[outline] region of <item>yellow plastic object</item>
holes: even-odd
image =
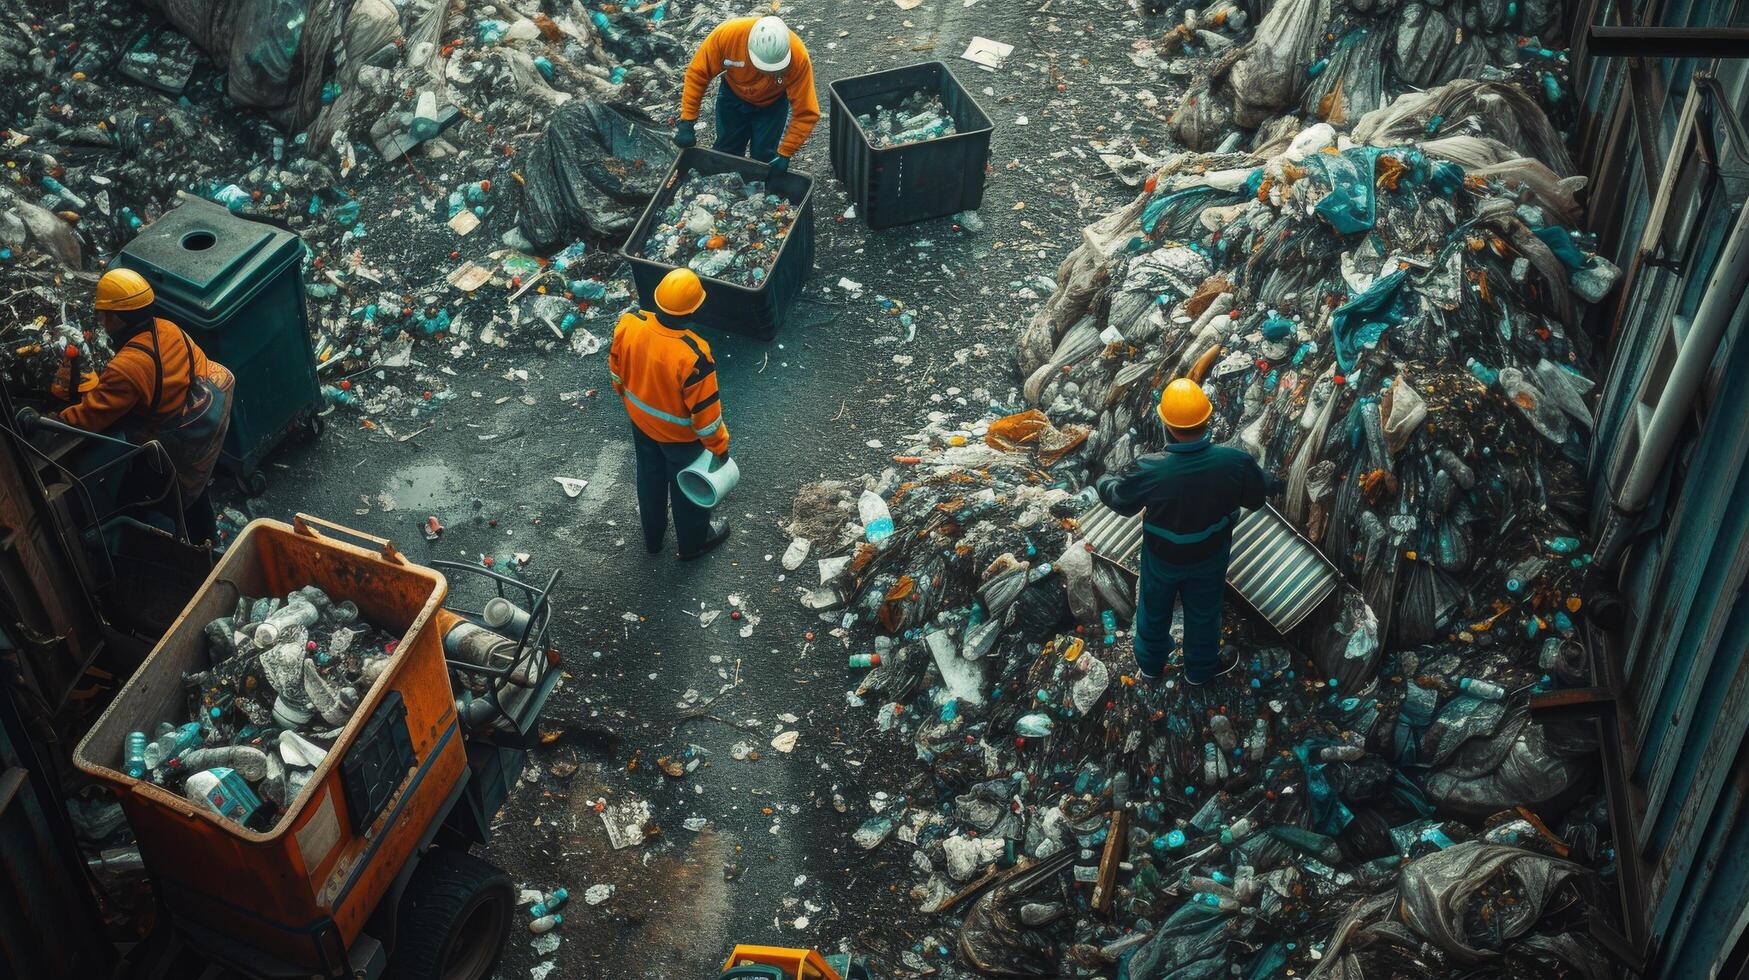
[[[1197,383],[1187,378],[1179,378],[1168,384],[1162,394],[1158,410],[1160,418],[1169,426],[1180,429],[1193,429],[1202,425],[1212,413],[1212,404]]]
[[[300,514],[291,526],[270,519],[250,522],[149,657],[143,662],[74,752],[74,765],[115,791],[138,839],[140,850],[173,917],[237,940],[282,963],[318,974],[344,963],[344,948],[352,943],[464,775],[466,759],[437,625],[448,584],[441,572],[409,562],[387,541]],[[151,731],[158,721],[182,719],[186,706],[182,675],[207,665],[203,629],[210,620],[231,613],[238,595],[282,595],[311,583],[358,605],[365,620],[401,635],[394,655],[307,784],[276,824],[266,832],[251,831],[148,781],[131,778],[123,770],[122,749],[129,731]],[[356,827],[342,766],[369,720],[392,693],[400,697],[414,760],[373,822]],[[369,542],[366,548],[338,536]]]
[[[129,311],[144,308],[154,301],[154,291],[143,275],[133,269],[115,268],[105,273],[98,282],[95,292],[95,309],[102,311]]]
[[[657,286],[654,296],[657,306],[662,312],[672,316],[685,316],[694,313],[704,303],[706,295],[699,278],[695,272],[687,268],[679,268],[668,273]]]
[[[724,971],[741,966],[773,966],[783,970],[786,976],[795,980],[842,980],[839,974],[830,967],[817,950],[777,947],[758,945],[742,944],[736,946],[723,966]]]

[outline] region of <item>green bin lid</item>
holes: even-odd
[[[188,200],[152,223],[122,249],[117,264],[141,272],[153,286],[159,304],[170,316],[183,318],[185,326],[219,327],[291,264],[300,260],[304,246],[296,233],[236,216],[223,207],[201,200]]]

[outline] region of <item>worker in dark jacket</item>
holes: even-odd
[[[615,329],[608,359],[613,387],[621,397],[633,424],[638,502],[646,547],[651,555],[660,552],[667,527],[667,513],[671,505],[681,560],[697,558],[727,540],[729,523],[712,519],[710,510],[693,502],[681,489],[676,476],[708,450],[720,460],[728,458],[729,428],[724,424],[716,371],[708,343],[686,327],[686,321],[706,300],[702,284],[693,270],[682,268],[669,272],[655,290],[656,313],[636,311],[623,315]]]
[[[230,371],[210,359],[176,323],[154,315],[155,292],[138,271],[114,268],[99,278],[95,299],[98,321],[110,337],[116,351],[91,390],[84,392],[79,402],[59,412],[60,421],[97,433],[121,427],[133,442],[159,441],[174,464],[181,494],[183,522],[192,543],[216,542],[218,536],[209,485],[228,430],[234,381]]]
[[[1122,515],[1144,512],[1144,541],[1134,635],[1135,657],[1143,679],[1157,680],[1175,646],[1170,631],[1175,598],[1184,598],[1184,676],[1188,684],[1200,686],[1234,668],[1237,656],[1221,651],[1222,608],[1232,532],[1240,508],[1256,508],[1282,487],[1281,480],[1264,472],[1250,455],[1236,448],[1211,445],[1207,427],[1213,407],[1197,382],[1180,378],[1167,385],[1157,409],[1170,437],[1165,453],[1140,457],[1128,471],[1099,479],[1096,490],[1105,505]]]

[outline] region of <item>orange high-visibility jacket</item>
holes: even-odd
[[[726,21],[711,32],[696,52],[686,71],[679,118],[694,121],[699,118],[703,95],[711,80],[720,74],[737,96],[756,106],[764,106],[787,94],[791,109],[789,123],[778,150],[781,156],[792,157],[807,139],[820,117],[810,57],[803,42],[791,31],[791,61],[781,77],[781,83],[752,66],[748,54],[748,38],[757,17],[746,17]]]
[[[620,395],[633,422],[644,433],[660,443],[702,442],[709,451],[719,454],[728,451],[729,431],[723,420],[717,376],[709,345],[691,330],[664,327],[653,314],[639,311],[623,315],[616,326],[609,354],[609,365],[614,391]]]
[[[202,350],[179,327],[170,321],[155,317],[152,328],[136,334],[118,350],[101,373],[96,387],[85,393],[80,402],[60,412],[62,421],[88,431],[105,432],[129,415],[150,426],[168,420],[183,410],[193,378],[202,376],[217,380],[226,370],[209,361]],[[154,333],[157,339],[156,352],[162,364],[161,386],[153,354]],[[157,394],[156,412],[152,409],[155,390]]]

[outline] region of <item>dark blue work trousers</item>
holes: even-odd
[[[1222,608],[1231,542],[1213,555],[1195,563],[1179,565],[1158,557],[1146,546],[1141,551],[1141,574],[1134,628],[1134,648],[1138,666],[1145,673],[1158,678],[1175,645],[1170,631],[1175,600],[1183,598],[1185,678],[1199,683],[1206,682],[1218,668],[1222,631]]]
[[[760,162],[768,162],[774,158],[789,119],[789,100],[781,97],[766,106],[756,106],[739,97],[724,80],[720,85],[715,110],[717,136],[713,149],[733,155],[745,155]]]
[[[637,499],[646,548],[653,555],[661,550],[668,523],[668,512],[672,509],[679,551],[683,554],[695,553],[702,547],[709,534],[711,511],[694,503],[681,489],[676,475],[696,460],[704,450],[701,442],[665,443],[655,440],[633,425]]]

